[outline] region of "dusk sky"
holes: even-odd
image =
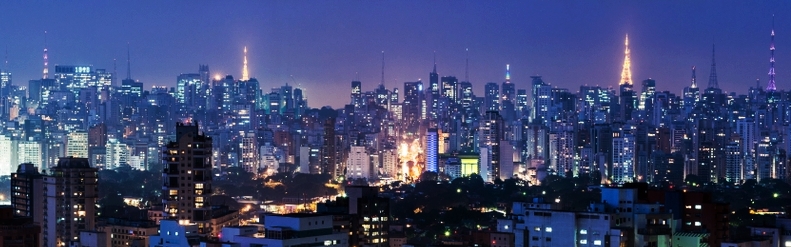
[[[677,94],[690,82],[691,66],[697,66],[699,86],[706,87],[710,70],[712,44],[716,43],[719,84],[724,90],[743,93],[759,79],[764,87],[768,78],[770,30],[775,13],[777,90],[791,90],[791,1],[266,1],[5,1],[0,2],[0,49],[7,49],[8,70],[12,71],[15,84],[26,85],[28,80],[41,78],[44,31],[48,32],[50,71],[54,71],[54,65],[90,65],[112,71],[115,58],[119,79],[126,77],[126,46],[131,46],[132,77],[145,83],[147,90],[153,85],[174,86],[179,73],[197,73],[199,64],[209,64],[211,73],[241,77],[243,47],[247,45],[250,74],[258,79],[265,91],[291,82],[290,75],[306,89],[311,107],[327,105],[338,107],[349,103],[350,83],[358,72],[365,91],[373,90],[381,81],[381,50],[386,54],[385,80],[387,88],[402,87],[405,81],[427,80],[435,50],[440,76],[454,75],[464,80],[465,48],[469,48],[469,74],[477,95],[483,95],[483,83],[504,81],[505,64],[511,64],[512,81],[520,88],[529,88],[530,75],[542,75],[547,83],[577,91],[580,84],[617,86],[623,59],[623,36],[629,33],[635,84],[647,78],[656,78],[658,90],[669,90]]]

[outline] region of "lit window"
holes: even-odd
[[[546,227],[545,230],[545,232],[552,232],[552,227]]]
[[[699,209],[698,210],[702,209],[702,206],[700,205],[695,205],[695,209]]]
[[[599,246],[601,245],[601,240],[594,240],[594,245]]]
[[[535,227],[534,230],[536,231],[540,231],[540,227]]]
[[[587,230],[585,229],[581,229],[580,232],[580,234],[587,234]]]
[[[697,221],[695,222],[695,226],[701,226],[701,222]]]
[[[586,239],[582,239],[581,241],[580,239],[580,244],[587,244],[587,240]]]

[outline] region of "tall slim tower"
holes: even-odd
[[[774,42],[774,15],[773,18],[773,23],[771,33],[770,54],[771,54],[770,59],[770,69],[768,74],[769,76],[769,82],[767,87],[766,90],[770,92],[776,91],[775,78],[774,63],[775,65],[774,53],[775,49]]]
[[[709,80],[708,88],[719,88],[718,83],[716,70],[715,53],[715,47],[713,44],[712,49],[712,59],[710,75]]]
[[[619,85],[632,85],[631,61],[630,56],[629,42],[628,38],[628,34],[626,35],[625,44],[625,55],[624,59],[622,72],[621,76],[621,80]]]
[[[690,88],[697,88],[696,77],[696,67],[694,66],[692,66],[692,71],[691,84]]]
[[[248,64],[247,57],[247,49],[245,45],[244,50],[244,55],[243,68],[241,81],[248,81],[249,79],[248,67],[247,64]]]
[[[187,125],[177,122],[176,131],[176,141],[168,143],[163,155],[166,161],[163,171],[162,201],[164,208],[164,218],[176,220],[182,225],[198,223],[198,234],[205,235],[212,233],[212,209],[210,199],[212,188],[212,138],[200,133],[198,125]]]
[[[45,30],[45,44],[43,54],[44,63],[43,72],[43,79],[48,79],[48,73],[49,75],[48,68],[48,57],[47,53],[48,51],[47,47],[46,36],[47,32]]]
[[[130,50],[129,43],[127,43],[127,75],[126,80],[131,80],[131,69],[130,54]]]

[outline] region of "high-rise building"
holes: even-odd
[[[417,122],[421,119],[422,113],[421,104],[423,100],[423,84],[420,80],[416,82],[404,82],[404,99],[402,109],[402,120],[406,121],[407,123],[412,124]]]
[[[438,129],[432,128],[433,129],[428,129],[426,137],[426,155],[425,153],[426,161],[426,171],[434,172],[438,172],[438,165],[439,161],[438,157],[439,151],[438,152],[439,142],[439,136]]]
[[[441,90],[441,86],[439,81],[439,77],[436,66],[436,61],[435,61],[433,69],[429,76],[428,95],[428,110],[430,114],[431,119],[437,119],[437,113],[439,106],[440,98],[442,94]]]
[[[179,122],[176,127],[176,141],[168,143],[164,154],[165,162],[163,173],[163,194],[164,217],[168,219],[177,220],[181,225],[197,224],[199,234],[206,235],[211,234],[212,228],[210,223],[212,216],[210,197],[212,189],[212,161],[211,157],[212,151],[212,138],[200,133],[198,125],[186,125]]]
[[[357,108],[361,107],[363,104],[362,91],[361,86],[361,82],[356,80],[351,82],[351,104],[355,106]]]
[[[373,180],[370,158],[365,146],[351,146],[347,161],[347,170],[346,177],[349,179],[365,179],[369,181]]]
[[[442,97],[448,98],[449,102],[456,103],[458,99],[458,80],[456,77],[452,76],[443,76],[442,78],[441,76],[442,93]]]
[[[87,158],[64,157],[59,159],[57,166],[50,168],[51,174],[44,179],[46,198],[45,206],[47,211],[44,215],[43,234],[43,246],[69,246],[71,241],[79,241],[80,231],[92,230],[96,229],[96,218],[98,214],[98,170],[90,166]]]
[[[499,178],[503,180],[511,177],[502,176],[500,169],[500,156],[501,154],[500,145],[503,138],[503,129],[504,125],[502,117],[495,111],[487,111],[484,121],[480,127],[480,136],[481,146],[489,148],[491,153],[491,166],[488,173],[491,175],[491,182]]]
[[[552,89],[550,85],[542,80],[541,76],[531,76],[532,80],[532,112],[531,116],[532,120],[539,121],[547,127],[551,119],[550,113],[550,109],[552,105]]]
[[[624,126],[623,129],[613,131],[612,142],[612,165],[611,182],[620,184],[636,181],[635,172],[635,137],[627,129],[626,131]]]
[[[485,107],[486,111],[500,111],[500,100],[499,85],[494,82],[490,82],[485,85],[485,93],[484,97],[485,101]]]
[[[337,162],[336,147],[335,128],[336,118],[329,118],[325,120],[323,128],[323,139],[321,151],[321,173],[330,174],[333,179],[338,178],[339,173],[337,168],[338,166]]]
[[[10,174],[14,170],[12,165],[17,163],[15,159],[17,156],[16,150],[16,146],[14,142],[10,136],[0,135],[0,174]]]
[[[67,136],[66,156],[81,158],[88,158],[88,133],[84,131],[76,131],[74,132],[70,132]]]
[[[255,131],[250,130],[242,134],[241,141],[239,144],[240,148],[239,149],[241,153],[241,165],[244,170],[251,173],[255,174],[259,174],[259,153],[256,135]]]
[[[46,210],[45,204],[44,175],[39,172],[37,167],[30,163],[24,163],[19,165],[15,173],[11,173],[11,205],[14,210],[13,213],[18,216],[32,217],[34,223],[39,224],[43,223],[44,210]]]

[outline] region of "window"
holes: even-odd
[[[545,230],[545,232],[552,232],[552,227],[546,227]]]
[[[602,245],[601,240],[594,240],[594,245],[598,246]]]
[[[695,222],[695,226],[701,226],[701,222],[697,221]]]
[[[695,205],[695,209],[699,209],[698,210],[702,209],[702,205]]]
[[[536,231],[540,231],[540,227],[535,227],[534,230]]]
[[[587,230],[585,229],[581,229],[580,232],[580,234],[587,234]]]
[[[582,244],[587,244],[587,239],[583,239],[579,241],[581,245]]]

